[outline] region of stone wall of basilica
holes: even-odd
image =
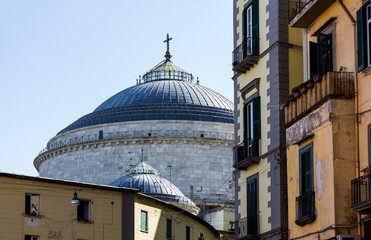
[[[140,161],[142,154],[147,162],[160,172],[161,176],[169,180],[178,187],[188,197],[194,200],[200,199],[219,200],[231,200],[234,194],[232,185],[233,157],[232,149],[233,145],[233,125],[220,123],[181,121],[144,121],[142,122],[127,122],[93,126],[79,129],[58,135],[50,140],[47,146],[35,160],[34,163],[39,172],[40,176],[45,177],[64,179],[101,184],[108,184],[123,175],[125,170]]]

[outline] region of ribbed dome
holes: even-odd
[[[181,192],[178,187],[177,187],[165,178],[160,177],[158,171],[149,165],[142,161],[136,165],[132,168],[126,171],[127,175],[125,175],[112,182],[110,185],[117,187],[122,187],[139,189],[143,194],[165,201],[184,208],[189,211],[197,214],[198,210],[194,203]]]
[[[227,99],[221,95],[210,89],[199,85],[192,82],[193,76],[178,67],[170,61],[164,61],[143,76],[144,83],[130,87],[118,93],[107,100],[97,107],[93,112],[82,117],[58,133],[59,134],[76,129],[94,125],[118,122],[149,120],[185,120],[229,123],[233,123],[233,104]]]

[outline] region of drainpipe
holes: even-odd
[[[355,144],[356,144],[355,149],[355,157],[357,172],[357,176],[359,179],[360,175],[360,169],[361,171],[359,152],[359,125],[360,119],[358,106],[359,102],[358,95],[358,58],[356,49],[357,49],[357,27],[355,19],[352,16],[349,11],[341,0],[338,0],[340,4],[348,16],[352,24],[353,29],[354,43],[354,60],[355,58],[354,64],[355,74],[354,85],[355,107],[355,125],[356,129],[355,134],[356,139]],[[357,214],[358,216],[358,222],[360,223],[361,218],[361,214]],[[358,227],[359,233],[361,233],[361,224],[359,224]]]

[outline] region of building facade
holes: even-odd
[[[233,60],[235,103],[235,157],[234,161],[235,191],[235,219],[236,239],[288,239],[286,167],[284,116],[279,104],[288,98],[289,90],[297,83],[302,82],[302,51],[301,30],[290,28],[288,24],[288,1],[246,0],[233,0],[234,42]]]
[[[60,239],[139,239],[208,239],[212,240],[219,239],[219,234],[211,225],[187,211],[165,202],[142,194],[135,189],[122,188],[35,177],[4,173],[0,173],[0,190],[1,196],[0,200],[2,215],[0,222],[0,233],[3,239],[23,239],[27,240]],[[71,205],[71,199],[79,200],[79,205]]]
[[[289,210],[290,237],[304,239],[371,239],[371,201],[369,177],[361,171],[370,166],[370,102],[370,54],[369,1],[354,1],[314,0],[312,1],[291,1],[289,7],[290,26],[303,30],[303,63],[304,79],[314,80],[313,86],[295,100],[291,101],[285,109],[287,131]]]

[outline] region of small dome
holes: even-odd
[[[139,189],[143,194],[165,201],[182,208],[192,213],[197,214],[199,210],[194,203],[181,192],[178,187],[177,187],[165,178],[160,177],[158,171],[146,163],[142,161],[126,172],[128,175],[123,176],[114,181],[110,184],[111,186],[120,187],[132,188]]]

